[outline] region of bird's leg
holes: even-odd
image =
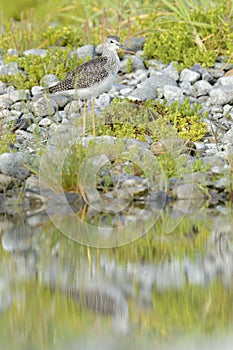
[[[83,130],[82,134],[83,138],[85,136],[86,128],[86,121],[87,111],[86,104],[86,100],[84,100],[84,104],[83,117]]]
[[[95,108],[94,97],[92,100],[92,125],[93,133],[93,137],[95,137]]]

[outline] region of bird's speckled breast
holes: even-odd
[[[109,76],[100,82],[99,82],[91,87],[78,89],[77,93],[77,97],[81,99],[90,99],[98,97],[100,95],[105,92],[108,92],[111,88],[115,75],[114,75]]]

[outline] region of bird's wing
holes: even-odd
[[[76,80],[76,87],[79,88],[86,88],[95,84],[104,79],[108,75],[108,71],[106,69],[107,58],[102,56],[88,61],[84,63],[73,71],[68,74],[67,78],[71,77],[72,79]]]
[[[56,85],[49,88],[49,92],[53,93],[54,92],[72,89],[87,88],[102,80],[108,76],[108,72],[106,68],[107,58],[102,56],[90,60],[77,67],[77,68],[67,74],[65,78]]]

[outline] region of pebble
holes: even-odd
[[[19,56],[19,54],[18,50],[10,48],[10,49],[7,50],[8,55],[13,56]]]
[[[183,95],[182,91],[179,87],[171,85],[165,85],[163,89],[164,92],[163,93],[164,97],[169,101],[180,100],[180,99]]]
[[[39,126],[44,127],[49,127],[50,126],[52,122],[50,118],[46,117],[40,120],[42,121],[39,122]]]
[[[157,97],[157,93],[156,92],[153,88],[146,86],[142,87],[140,87],[135,89],[131,92],[128,94],[128,98],[133,100],[137,100],[141,101],[149,99],[153,99]]]
[[[136,52],[143,49],[144,44],[146,39],[144,38],[146,37],[141,37],[135,38],[137,37],[130,37],[132,38],[128,38],[124,43],[125,46],[130,48],[134,51]]]
[[[211,89],[209,93],[211,100],[210,98],[210,103],[213,105],[223,105],[231,103],[233,103],[233,87],[228,85],[225,85],[223,86]]]
[[[20,152],[15,152],[17,153],[4,153],[0,154],[0,173],[10,176],[14,177],[17,179],[23,180],[27,178],[29,176],[30,172],[27,168],[29,164],[28,156],[24,153]]]
[[[199,73],[194,71],[190,69],[185,69],[181,72],[180,76],[180,80],[181,82],[188,81],[191,83],[193,83],[197,81],[200,77],[200,74]]]
[[[47,50],[45,49],[36,49],[38,48],[34,49],[25,50],[23,53],[25,56],[32,55],[38,55],[42,57],[43,59],[46,56],[47,52]]]
[[[0,75],[16,75],[22,72],[20,70],[18,67],[18,63],[16,62],[12,62],[8,64],[3,64],[1,65],[0,63]]]
[[[70,102],[65,106],[64,111],[69,114],[72,113],[78,113],[80,112],[83,105],[82,101],[80,100],[75,100]]]
[[[53,84],[53,83],[57,83],[59,80],[56,75],[52,74],[47,74],[43,76],[40,82],[43,86],[49,86]]]
[[[79,58],[83,60],[87,59],[87,58],[91,59],[95,57],[95,46],[92,44],[87,44],[89,45],[85,45],[79,48],[74,51],[71,52],[71,57],[75,56],[75,55]]]
[[[163,69],[163,72],[176,81],[180,80],[179,79],[179,73],[177,69],[175,68],[174,63],[175,62],[171,62],[167,67]]]
[[[29,90],[14,90],[9,93],[9,97],[13,104],[14,103],[15,103],[19,101],[26,101],[30,98],[30,94]]]
[[[31,107],[33,112],[36,117],[44,117],[48,115],[52,115],[54,114],[56,109],[54,105],[56,104],[51,101],[53,100],[46,98],[42,97],[35,102],[31,104]]]
[[[195,94],[197,97],[205,95],[208,95],[211,89],[212,89],[212,85],[207,81],[205,80],[200,80],[196,82],[195,82],[193,86],[196,91],[195,90]]]
[[[195,183],[190,183],[192,184],[181,184],[174,188],[173,193],[178,200],[183,199],[191,199],[196,198],[201,199],[205,197],[203,193]]]
[[[129,59],[132,64],[132,69],[135,70],[140,69],[144,69],[145,67],[144,63],[143,62],[140,57],[136,56],[126,55],[124,60],[120,62],[120,70],[121,72],[126,73],[128,70],[128,61]]]
[[[177,86],[177,84],[175,80],[166,74],[165,73],[157,72],[155,75],[148,78],[143,81],[140,85],[140,87],[148,87],[148,88],[156,90],[157,89],[165,86],[166,85],[170,85]]]

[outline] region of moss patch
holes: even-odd
[[[202,139],[206,133],[206,127],[204,122],[202,121],[203,117],[199,115],[201,106],[197,104],[191,106],[188,97],[183,103],[175,102],[168,106],[166,102],[162,103],[155,100],[151,100],[138,103],[131,102],[127,100],[123,100],[115,99],[111,104],[109,109],[105,110],[102,114],[102,118],[98,118],[96,130],[98,135],[109,135],[113,136],[135,138],[142,141],[146,141],[146,136],[150,136],[153,140],[157,140],[171,136],[181,137],[188,140],[197,141]],[[91,128],[90,121],[88,119],[88,127]]]
[[[147,38],[144,48],[146,56],[158,59],[165,63],[173,61],[177,62],[180,68],[189,67],[198,62],[204,66],[209,67],[213,66],[218,56],[223,55],[229,56],[232,52],[233,46],[232,41],[233,37],[231,20],[228,16],[227,2],[223,2],[216,6],[208,9],[201,7],[197,10],[193,10],[188,13],[188,18],[177,18],[173,14],[165,13],[168,15],[161,16],[157,13],[152,14],[148,20],[152,21],[151,31]]]

